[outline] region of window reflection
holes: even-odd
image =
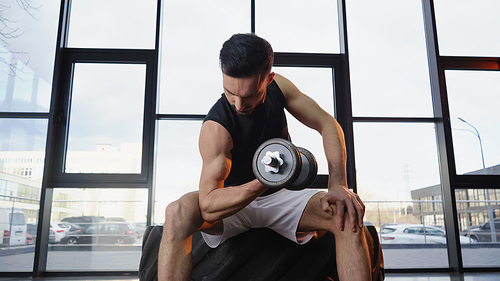
[[[157,1],[153,0],[143,0],[139,2],[127,0],[109,0],[105,1],[87,0],[72,0],[68,42],[68,47],[87,48],[125,48],[148,49],[154,49],[155,45],[156,13]]]
[[[78,271],[97,270],[137,270],[140,259],[142,238],[145,229],[147,209],[147,189],[69,189],[59,188],[54,191],[54,196],[50,227],[54,232],[54,236],[50,241],[47,266],[48,270],[74,270]]]
[[[465,267],[498,267],[500,263],[496,256],[500,255],[500,248],[497,247],[500,242],[500,190],[490,189],[460,189],[455,191],[458,221],[460,236],[470,238],[473,243],[462,247],[462,254],[463,262]]]
[[[0,57],[0,112],[48,112],[49,110],[53,72],[59,9],[59,1],[44,1],[43,5],[29,1],[29,5],[23,5],[26,1],[3,0],[1,4]]]
[[[160,64],[161,70],[159,100],[159,113],[166,114],[206,114],[211,107],[223,92],[222,81],[222,74],[219,67],[219,52],[223,43],[235,33],[241,33],[250,32],[250,2],[246,1],[221,0],[216,1],[186,0],[182,1],[163,1],[164,5],[163,28],[161,52],[162,56]]]
[[[202,161],[198,147],[198,139],[199,133],[202,123],[199,121],[159,121],[158,130],[158,139],[155,186],[155,205],[154,222],[157,224],[163,224],[166,205],[179,198],[186,193],[198,190],[199,182],[199,178],[201,173]]]
[[[444,217],[435,136],[434,124],[396,123],[354,123],[354,134],[358,191],[366,206],[365,223],[371,223],[379,230],[386,268],[425,268],[448,267],[446,240],[444,226]],[[462,243],[470,243],[466,237]],[[429,259],[428,256],[439,257],[435,259]]]
[[[498,130],[498,125],[500,121],[500,114],[497,107],[499,100],[498,93],[500,90],[500,72],[492,71],[446,71],[446,85],[448,92],[448,98],[450,110],[450,117],[452,128],[453,145],[455,157],[455,161],[457,174],[470,175],[500,175],[500,150],[498,146],[500,142],[500,130]]]
[[[75,65],[69,124],[68,142],[66,156],[65,173],[141,173],[141,167],[145,86],[145,76],[146,66],[138,64],[101,64],[77,63]]]
[[[0,252],[0,271],[31,271],[33,267],[34,251],[37,227],[38,214],[45,155],[45,139],[47,132],[48,120],[26,119],[0,119]],[[20,252],[24,253],[22,259],[19,255]]]
[[[437,31],[439,43],[439,50],[441,55],[458,56],[500,56],[500,50],[498,47],[500,43],[500,38],[492,35],[500,29],[500,19],[498,16],[498,10],[500,10],[500,2],[493,0],[472,1],[460,0],[439,0],[433,1],[435,7]]]
[[[364,1],[346,1],[349,48],[349,55],[353,116],[402,117],[429,117],[433,116],[428,67],[421,2],[420,0],[394,1]]]

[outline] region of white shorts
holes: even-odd
[[[222,220],[223,222],[223,233],[220,235],[212,235],[201,232],[203,238],[209,247],[214,248],[228,239],[248,230],[254,228],[269,228],[290,240],[295,242],[300,245],[307,243],[317,232],[297,232],[298,225],[309,199],[319,191],[310,189],[306,189],[297,191],[283,189],[267,196],[258,197],[247,206],[239,212]]]

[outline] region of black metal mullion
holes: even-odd
[[[10,118],[15,119],[19,118],[26,119],[49,119],[50,115],[50,113],[38,112],[0,112],[0,118]]]
[[[455,184],[453,187],[454,191],[456,189],[500,189],[500,175],[472,175],[459,175],[455,176]]]
[[[251,0],[251,4],[250,2],[251,8],[251,33],[255,33],[256,31],[256,21],[255,16],[256,18],[255,0]]]
[[[335,106],[336,118],[343,129],[345,138],[347,157],[346,169],[348,186],[356,193],[358,192],[357,188],[355,160],[354,139],[351,96],[350,75],[348,44],[346,1],[344,0],[337,0],[338,8],[339,44],[340,49],[340,53],[338,56],[340,60],[340,65],[334,69],[335,93],[334,97],[335,101]]]
[[[279,52],[274,53],[274,66],[279,66],[302,67],[327,67],[336,68],[340,67],[343,56],[338,54],[329,54],[307,53],[295,53]]]
[[[456,204],[455,193],[453,189],[455,172],[453,148],[451,138],[451,124],[449,118],[449,112],[444,72],[440,60],[437,35],[436,21],[433,0],[422,0],[422,5],[426,38],[427,52],[431,86],[431,90],[434,112],[434,116],[440,120],[435,126],[440,169],[443,207],[447,242],[449,267],[455,272],[463,273],[463,264],[461,248],[459,237],[458,220],[456,209]]]
[[[158,54],[155,50],[141,49],[98,49],[76,48],[64,48],[65,57],[72,63],[122,63],[126,64],[135,63],[141,63],[152,62],[154,56]]]
[[[156,120],[176,120],[195,121],[203,121],[206,116],[205,114],[156,114]]]
[[[148,184],[148,191],[146,225],[153,225],[153,217],[155,197],[155,188],[154,181],[155,177],[156,157],[157,132],[156,111],[157,106],[159,83],[159,64],[161,49],[160,49],[162,41],[162,25],[163,9],[162,0],[157,0],[157,9],[155,51],[154,58],[155,56],[155,67],[152,76],[154,89],[152,93],[152,103],[149,108],[145,107],[145,118],[149,118],[150,122],[149,127],[149,148],[147,151],[151,160],[145,165],[148,165],[148,172],[147,176]]]
[[[475,70],[490,71],[488,70],[496,71],[500,70],[500,57],[469,57],[447,56],[441,56],[440,59],[444,69],[447,70]]]
[[[52,184],[53,178],[54,152],[56,151],[58,124],[56,123],[57,117],[57,112],[59,105],[60,87],[62,71],[60,67],[64,58],[62,51],[66,43],[69,20],[70,0],[62,0],[60,7],[59,21],[53,77],[52,86],[51,103],[49,113],[49,122],[47,132],[44,170],[41,187],[40,202],[38,218],[38,225],[36,241],[32,276],[35,277],[39,276],[46,271],[47,262],[50,222],[53,194]]]
[[[353,117],[353,122],[371,122],[392,123],[435,123],[440,121],[441,119],[440,118],[424,117]]]

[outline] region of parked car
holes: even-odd
[[[381,239],[381,243],[392,244],[417,244],[426,243],[443,244],[447,243],[444,229],[435,226],[418,224],[398,224],[385,227],[380,232]],[[460,243],[469,243],[471,242],[469,238],[460,235]]]
[[[146,227],[146,222],[140,222],[138,223],[133,223],[132,225],[134,228],[136,235],[137,238],[140,239],[141,239],[144,234]]]
[[[123,223],[127,222],[125,218],[119,217],[106,217],[105,220],[107,222],[125,222]]]
[[[61,220],[61,222],[63,222],[79,224],[79,225],[87,223],[92,224],[102,222],[106,221],[105,220],[104,216],[76,216],[74,217],[68,217]]]
[[[84,229],[83,228],[75,231],[69,232],[61,241],[61,243],[72,244],[133,244],[136,240],[136,235],[133,228],[130,224],[117,222],[104,222],[91,225]]]
[[[27,233],[26,234],[26,245],[30,245],[34,244],[35,240],[34,242],[34,238],[31,234]]]
[[[468,228],[461,232],[460,234],[466,237],[470,237],[470,239],[474,242],[492,242],[492,238],[491,221],[490,221],[480,225],[475,225]],[[498,218],[493,220],[495,226],[495,230],[497,242],[500,242],[500,218]]]
[[[67,232],[69,232],[70,227],[63,223],[57,223],[51,222],[50,227],[55,233],[55,242],[53,243],[60,243],[61,239],[65,237]]]
[[[27,227],[24,212],[19,208],[4,207],[0,207],[0,246],[9,246],[26,245],[26,235]]]
[[[27,233],[31,235],[32,236],[34,241],[36,241],[37,233],[37,223],[33,222],[28,222],[27,225]],[[51,227],[49,234],[49,243],[53,244],[54,242],[55,244],[55,232]]]
[[[68,232],[71,232],[79,229],[83,229],[82,228],[79,224],[67,222],[63,224],[65,224],[69,229]]]
[[[78,227],[84,230],[89,227],[101,222],[105,222],[105,218],[102,216],[78,216],[74,217],[68,217],[61,220],[61,222],[68,223],[72,223],[78,225]]]

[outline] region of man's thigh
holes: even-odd
[[[299,223],[297,231],[300,232],[325,231],[332,231],[334,226],[337,221],[336,216],[330,215],[324,211],[321,206],[320,199],[327,192],[319,192],[310,198],[303,213]],[[334,205],[331,205],[330,208],[335,209]],[[336,214],[335,210],[333,213]]]

